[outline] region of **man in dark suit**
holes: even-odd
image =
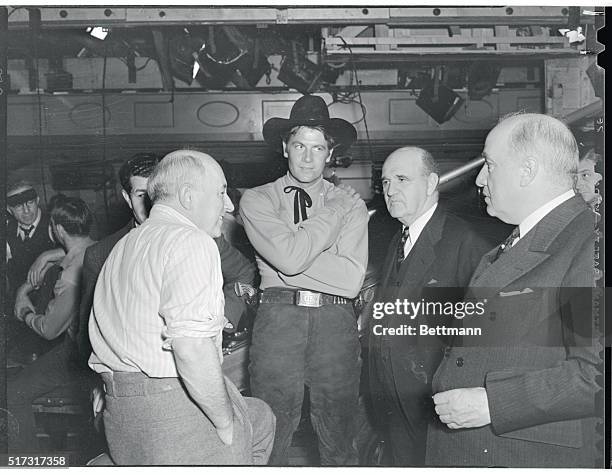
[[[490,246],[472,230],[466,222],[448,212],[438,201],[438,167],[430,153],[417,147],[404,147],[393,152],[385,161],[382,172],[384,199],[391,215],[403,225],[392,241],[385,262],[374,310],[382,309],[385,303],[435,301],[442,303],[460,301],[472,273],[482,256]],[[417,329],[422,324],[451,324],[452,316],[420,315],[413,319],[406,315],[383,315],[377,311],[371,324],[370,363],[370,378],[373,402],[388,433],[391,447],[393,466],[420,466],[424,464],[427,423],[435,417],[431,396],[431,377],[442,356],[443,339],[435,336],[399,334],[394,330],[407,323]]]
[[[597,465],[595,422],[595,393],[600,389],[597,382],[600,371],[598,330],[591,314],[592,287],[594,283],[593,259],[594,217],[582,198],[571,189],[578,162],[578,147],[570,130],[558,120],[541,114],[518,114],[502,120],[487,136],[483,154],[486,162],[475,181],[483,190],[488,213],[507,223],[518,225],[506,241],[483,257],[471,280],[467,300],[485,305],[482,315],[463,319],[464,328],[480,328],[480,335],[466,333],[449,348],[433,379],[434,403],[439,420],[429,425],[427,444],[427,462],[431,466],[592,467]]]

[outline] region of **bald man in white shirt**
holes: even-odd
[[[222,330],[226,323],[219,254],[213,238],[220,235],[224,212],[232,212],[233,206],[226,194],[227,185],[221,168],[211,156],[195,151],[179,150],[169,154],[157,165],[148,182],[148,192],[154,204],[148,220],[121,239],[113,249],[105,263],[97,283],[89,326],[89,333],[93,351],[89,361],[91,368],[102,375],[106,390],[105,429],[111,457],[119,465],[203,465],[266,464],[272,447],[275,420],[270,408],[261,400],[242,397],[234,385],[222,374]]]

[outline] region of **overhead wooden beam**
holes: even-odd
[[[510,30],[508,26],[506,25],[496,25],[494,28],[496,38],[497,37],[502,37],[510,39]],[[510,49],[510,41],[507,42],[509,43],[498,43],[498,49],[502,50],[506,50]]]
[[[352,46],[358,46],[403,45],[409,46],[416,45],[439,45],[440,47],[458,45],[482,44],[499,45],[499,44],[520,46],[526,44],[532,45],[536,44],[547,45],[563,45],[568,43],[566,38],[545,36],[539,37],[495,36],[485,35],[482,29],[477,29],[474,35],[470,36],[465,35],[455,36],[426,36],[396,37],[344,38],[344,40]],[[343,47],[344,43],[340,38],[330,37],[325,39],[326,46],[331,47]]]
[[[383,38],[392,36],[393,32],[387,25],[380,24],[374,26],[375,34],[376,38],[382,37]],[[390,46],[394,43],[377,43],[374,48],[379,51],[390,51]]]
[[[566,38],[550,36],[544,33],[539,36],[516,36],[514,30],[505,25],[492,28],[477,27],[463,30],[461,34],[423,34],[427,30],[420,30],[420,34],[400,36],[389,34],[395,29],[389,29],[387,36],[382,36],[385,32],[379,26],[377,30],[380,36],[367,37],[340,38],[333,36],[323,37],[325,58],[335,62],[347,58],[360,62],[376,62],[421,60],[425,55],[439,59],[443,58],[453,61],[482,57],[495,58],[528,57],[532,59],[539,58],[577,57],[581,54],[580,50],[569,46]]]
[[[455,63],[478,60],[496,60],[505,65],[514,64],[518,65],[536,62],[548,59],[557,59],[577,56],[576,50],[565,48],[545,50],[527,50],[505,51],[487,50],[465,50],[458,48],[454,51],[442,51],[438,48],[427,48],[421,47],[416,51],[397,51],[393,50],[383,53],[372,51],[368,53],[355,54],[351,55],[347,50],[339,51],[327,51],[323,58],[323,62],[345,62],[350,60],[356,63],[383,64],[414,62],[427,63],[442,62]]]
[[[279,8],[259,7],[244,8],[238,7],[194,7],[190,8],[156,7],[141,8],[137,7],[121,8],[113,6],[108,7],[87,7],[41,8],[43,27],[90,26],[94,24],[101,26],[123,26],[191,24],[311,24],[334,25],[367,24],[412,25],[418,26],[435,25],[559,25],[568,23],[569,8],[564,6],[536,7],[515,6],[493,7],[418,7],[388,8],[354,7],[348,8],[302,7]],[[27,27],[27,13],[22,10],[15,10],[9,19],[11,27]],[[594,18],[583,14],[580,22],[594,24]]]

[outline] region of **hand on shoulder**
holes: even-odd
[[[361,202],[361,199],[359,195],[353,188],[348,185],[343,184],[330,189],[325,198],[326,206],[336,209],[340,214],[346,214]]]

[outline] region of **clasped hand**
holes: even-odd
[[[14,307],[14,315],[18,320],[23,321],[24,317],[29,310],[36,313],[36,310],[25,290],[23,285],[17,292]]]
[[[437,393],[433,397],[435,406],[435,410],[441,421],[451,429],[456,429],[473,428],[485,426],[491,422],[486,389],[482,387],[474,387],[472,388],[464,388],[454,389]]]

